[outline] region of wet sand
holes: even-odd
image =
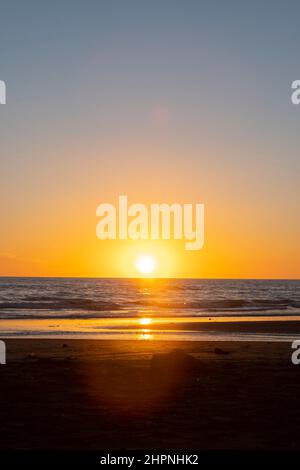
[[[0,326],[1,337],[53,338],[100,339],[125,340],[141,340],[190,341],[206,340],[233,341],[246,340],[250,341],[261,340],[286,341],[290,342],[300,337],[300,317],[288,316],[267,317],[263,316],[250,316],[190,317],[158,317],[148,314],[144,316],[127,318],[109,317],[98,318],[64,319],[60,318],[50,319],[2,319]]]
[[[251,342],[185,342],[131,341],[8,339],[7,344],[7,365],[0,367],[0,449],[191,449],[300,449],[300,366],[291,364],[291,343]]]

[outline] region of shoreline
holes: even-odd
[[[158,318],[154,316],[146,315],[142,317],[128,318],[72,319],[38,319],[0,320],[0,339],[11,338],[64,339],[82,339],[148,341],[200,341],[263,341],[290,342],[300,337],[300,318],[289,317],[249,319],[248,317],[237,318],[237,317],[215,319],[178,317],[166,318]]]

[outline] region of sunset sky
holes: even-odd
[[[1,1],[0,22],[0,79],[5,80],[7,88],[7,105],[0,105],[0,198],[1,202],[0,275],[33,276],[137,276],[135,260],[142,253],[150,253],[157,261],[156,275],[173,277],[300,278],[299,161],[300,107],[291,104],[291,82],[300,78],[299,59],[300,30],[299,26],[300,4],[280,2],[212,1],[50,1]],[[205,245],[201,251],[185,251],[183,241],[100,241],[96,236],[96,208],[102,202],[117,203],[119,194],[127,194],[130,202],[153,203],[205,203]]]

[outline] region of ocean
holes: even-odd
[[[31,335],[46,336],[76,334],[107,335],[111,338],[127,333],[126,339],[131,330],[135,330],[137,325],[144,329],[148,335],[152,325],[161,322],[165,324],[175,324],[178,338],[178,323],[185,324],[185,334],[189,331],[194,337],[196,333],[186,329],[186,325],[205,319],[209,321],[230,319],[230,321],[248,318],[254,320],[300,317],[300,280],[245,280],[181,279],[154,279],[150,278],[132,279],[64,278],[31,278],[1,277],[0,282],[0,336]],[[161,338],[163,328],[159,332]]]

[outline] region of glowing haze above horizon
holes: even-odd
[[[290,103],[290,83],[299,78],[298,54],[300,5],[253,2],[170,1],[82,2],[42,2],[30,1],[1,4],[0,35],[1,78],[7,83],[7,106],[0,106],[1,171],[0,175],[1,217],[0,275],[33,276],[101,276],[114,277],[146,275],[179,277],[266,278],[300,278],[299,168],[299,137],[300,109]],[[181,241],[101,241],[95,237],[96,207],[102,202],[116,203],[119,194],[128,194],[129,203],[205,203],[205,245],[201,251],[186,251]]]

